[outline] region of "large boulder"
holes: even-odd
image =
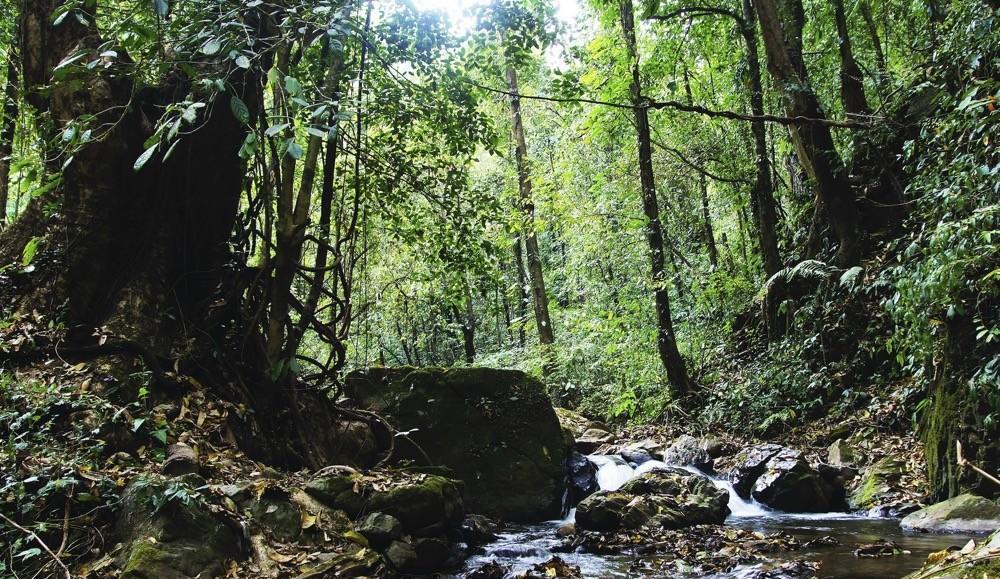
[[[578,505],[576,517],[578,526],[583,529],[598,531],[611,531],[621,528],[632,529],[647,526],[674,529],[701,524],[721,524],[728,514],[728,492],[718,488],[706,477],[677,468],[660,468],[640,475],[613,492],[602,491],[587,498]]]
[[[401,439],[396,440],[396,457],[425,462],[424,454],[434,463],[448,467],[465,485],[465,502],[468,510],[510,520],[539,520],[560,515],[565,487],[565,463],[566,455],[560,425],[543,385],[537,380],[521,372],[478,368],[444,369],[374,368],[367,371],[351,373],[346,380],[346,393],[361,406],[386,417],[395,428],[406,432],[419,449]]]
[[[901,479],[907,473],[906,462],[890,457],[884,457],[866,468],[857,486],[847,499],[848,505],[852,510],[863,510],[870,511],[876,515],[895,515],[912,503],[908,493],[901,486]]]
[[[572,451],[567,459],[567,471],[569,483],[569,496],[571,504],[575,505],[598,490],[597,469],[594,463],[578,452]]]
[[[830,502],[825,482],[819,472],[808,463],[799,451],[785,448],[769,458],[764,467],[764,471],[754,483],[751,495],[756,501],[775,509],[790,512],[825,512],[830,510]]]
[[[923,568],[908,575],[903,579],[924,579],[933,577],[935,579],[988,579],[1000,577],[1000,558],[996,557],[1000,550],[1000,529],[979,541],[971,541],[960,549],[949,549],[936,552],[930,554]]]
[[[212,577],[224,575],[225,561],[242,558],[241,538],[235,529],[209,512],[199,498],[196,489],[204,486],[205,481],[196,475],[170,479],[151,477],[138,479],[130,484],[123,493],[115,529],[116,538],[123,545],[117,557],[122,579],[187,579],[191,577]]]
[[[970,533],[991,532],[1000,529],[1000,506],[988,499],[970,494],[963,494],[917,511],[903,518],[900,524],[903,529],[932,532]]]
[[[744,499],[750,499],[755,481],[766,471],[766,465],[770,458],[782,451],[784,447],[776,444],[759,444],[740,451],[734,459],[734,465],[729,474],[729,478],[738,495]]]

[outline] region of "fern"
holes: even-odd
[[[789,283],[797,279],[819,279],[821,280],[829,278],[832,273],[833,269],[824,262],[817,260],[805,260],[793,266],[784,268],[772,275],[765,283],[762,287],[757,297],[758,300],[763,300],[769,293],[771,289],[779,280]]]

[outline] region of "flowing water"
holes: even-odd
[[[726,525],[767,533],[784,532],[803,541],[829,536],[837,538],[839,545],[774,554],[773,565],[789,559],[820,562],[818,576],[826,578],[853,579],[882,579],[900,577],[919,568],[930,553],[952,545],[962,546],[970,536],[918,534],[901,531],[897,520],[874,518],[846,513],[784,513],[770,510],[753,500],[747,501],[738,496],[729,481],[710,476],[691,467],[683,467],[691,472],[708,477],[715,485],[728,491],[730,513]],[[511,527],[481,553],[470,558],[466,566],[468,571],[494,560],[512,567],[510,577],[557,555],[565,561],[579,567],[585,578],[610,578],[643,576],[696,577],[700,575],[672,572],[668,575],[643,575],[633,567],[638,556],[557,552],[563,540],[554,533],[559,526],[574,521],[575,512],[571,510],[567,518],[538,524]],[[618,456],[593,455],[588,458],[598,467],[597,478],[601,490],[616,490],[633,477],[666,465],[660,461],[649,461],[634,469]],[[859,545],[886,540],[897,543],[907,554],[874,558],[856,557],[853,553]],[[703,576],[715,579],[737,579],[747,576],[763,565],[738,567],[730,573]]]

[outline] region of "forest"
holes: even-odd
[[[330,578],[335,577],[853,579],[1000,578],[1000,0],[0,0],[0,311],[0,579]]]

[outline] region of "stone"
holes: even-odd
[[[371,546],[378,550],[383,550],[387,547],[395,540],[401,538],[403,531],[403,526],[401,522],[393,516],[378,512],[374,512],[368,514],[357,526],[358,532],[366,538]]]
[[[565,448],[560,424],[543,383],[521,372],[480,368],[373,368],[363,372],[355,372],[346,377],[345,392],[358,404],[383,416],[399,431],[411,431],[408,436],[423,452],[403,440],[396,441],[396,457],[425,463],[424,452],[432,463],[449,467],[464,484],[464,499],[469,511],[513,521],[535,521],[560,516],[565,488]]]
[[[691,466],[701,470],[710,470],[712,466],[713,461],[698,439],[688,435],[682,435],[671,444],[663,454],[663,461],[669,465],[680,466]]]
[[[623,528],[632,529],[648,526],[671,529],[676,529],[699,524],[721,524],[729,513],[728,504],[728,492],[718,488],[706,477],[677,468],[666,468],[647,472],[631,480],[615,492],[601,491],[585,499],[577,506],[576,525],[581,529],[605,532]]]
[[[380,446],[376,436],[370,425],[366,422],[355,420],[340,420],[335,423],[333,427],[337,442],[337,455],[335,459],[342,462],[367,468],[373,466],[379,460]]]
[[[605,430],[597,428],[589,428],[576,440],[574,448],[578,451],[584,454],[589,454],[594,452],[601,446],[605,444],[610,444],[615,442],[615,436],[611,433]]]
[[[407,542],[398,540],[392,542],[383,554],[388,563],[397,570],[401,572],[407,572],[413,568],[417,560],[417,553],[413,546]]]
[[[353,518],[365,512],[380,512],[399,519],[406,533],[417,533],[429,528],[442,531],[457,527],[464,517],[464,508],[460,486],[456,481],[437,475],[420,475],[414,480],[399,482],[383,489],[377,489],[366,483],[360,473],[343,473],[318,476],[305,485],[305,491],[331,508],[343,510]]]
[[[566,461],[570,495],[569,499],[571,505],[575,505],[588,496],[599,490],[596,466],[584,456],[578,452],[572,451]]]
[[[849,496],[847,500],[849,507],[853,510],[868,510],[893,503],[898,502],[903,494],[899,487],[901,478],[906,472],[906,465],[904,461],[889,457],[884,457],[865,469],[857,487]]]
[[[817,471],[806,462],[800,451],[784,448],[765,462],[763,474],[754,482],[752,497],[759,502],[774,509],[790,512],[825,512],[830,510],[830,501],[822,478]]]
[[[301,516],[298,508],[292,503],[290,495],[283,490],[273,487],[268,487],[261,495],[259,499],[252,501],[247,509],[253,519],[268,531],[270,535],[279,541],[290,542],[297,540],[301,534]]]
[[[191,498],[206,482],[194,474],[171,479],[148,477],[136,479],[125,489],[120,502],[115,528],[115,538],[122,546],[115,559],[121,570],[120,579],[187,579],[198,576],[211,577],[224,575],[225,561],[242,558],[241,538],[233,528],[211,513],[197,499],[181,500],[175,492],[184,489]],[[154,506],[154,499],[161,500],[170,489],[175,497],[158,506]]]
[[[967,493],[932,505],[908,515],[899,523],[903,529],[932,532],[967,533],[981,533],[990,532],[1000,529],[1000,506],[988,499]]]
[[[903,579],[925,579],[929,578],[940,579],[989,579],[1000,577],[1000,560],[996,555],[1000,550],[1000,529],[987,537],[980,540],[972,540],[960,549],[938,551],[930,554],[924,566],[919,570],[907,575]]]
[[[162,471],[164,475],[178,476],[197,473],[199,468],[197,456],[193,448],[184,443],[178,443],[167,446],[166,457],[162,466]]]
[[[707,453],[710,458],[715,459],[725,455],[726,444],[719,438],[712,436],[708,436],[700,439],[699,444],[702,449]]]
[[[461,539],[471,546],[477,546],[486,544],[497,539],[498,525],[483,515],[473,514],[468,514],[460,525]]]
[[[557,407],[554,410],[562,427],[571,433],[573,438],[579,438],[588,429],[595,428],[607,431],[608,429],[605,425],[597,421],[593,421],[574,411],[565,408]]]
[[[856,455],[854,450],[847,442],[842,439],[836,439],[828,448],[828,457],[827,461],[830,465],[839,466],[852,466],[856,464]]]
[[[738,453],[735,458],[734,465],[729,474],[729,478],[739,496],[744,499],[750,499],[755,481],[765,472],[765,466],[770,458],[781,451],[784,448],[776,444],[760,444],[749,447]]]

